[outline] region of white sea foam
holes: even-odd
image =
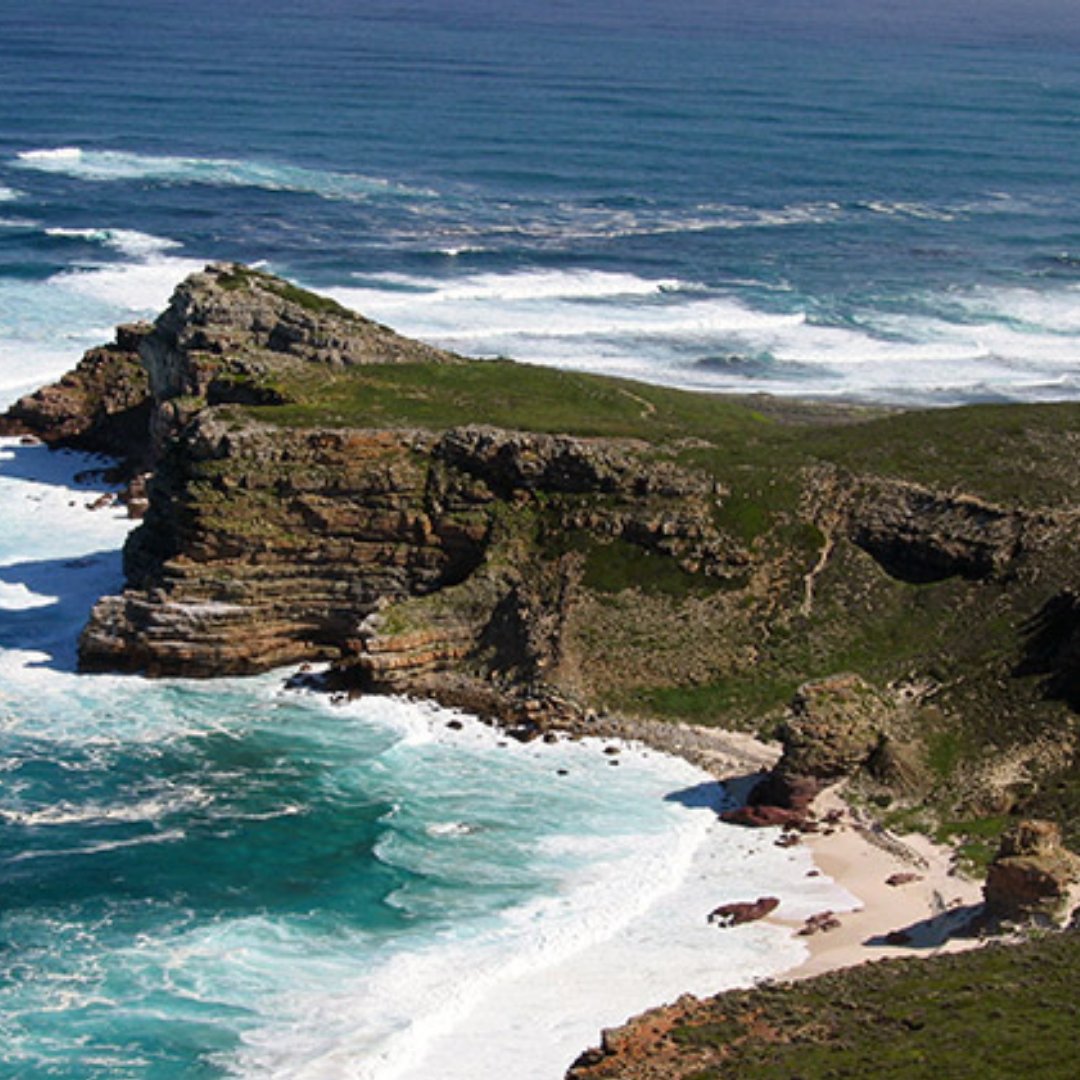
[[[859,205],[876,214],[893,217],[905,217],[942,222],[949,222],[955,220],[957,215],[956,211],[918,202],[872,200]]]
[[[719,203],[704,203],[687,208],[644,206],[633,208],[614,208],[569,202],[546,205],[541,212],[531,212],[529,207],[510,204],[469,206],[465,223],[460,209],[453,200],[413,208],[419,228],[400,227],[392,235],[392,246],[423,246],[429,249],[434,240],[438,244],[433,250],[450,257],[528,243],[531,247],[557,250],[584,241],[600,241],[717,231],[722,232],[750,229],[770,229],[831,223],[848,212],[838,202],[822,201],[766,207]]]
[[[6,202],[15,201],[23,197],[23,193],[15,189],[0,184],[0,202]]]
[[[73,661],[74,642],[71,624],[82,620],[96,598],[119,584],[119,549],[133,524],[119,507],[108,506],[98,510],[87,509],[109,488],[101,480],[81,479],[82,474],[108,463],[103,459],[76,453],[54,453],[41,446],[23,446],[14,438],[1,438],[0,443],[0,496],[7,512],[0,518],[0,612],[41,611],[41,617],[22,628],[22,648],[47,650],[65,665]],[[0,649],[0,657],[13,675],[19,668],[21,655]],[[22,665],[34,664],[33,657],[23,657]]]
[[[180,280],[203,267],[203,260],[165,256],[159,254],[169,242],[150,237],[158,246],[153,251],[143,250],[138,261],[65,271],[51,279],[49,285],[103,305],[102,318],[108,318],[108,311],[117,312],[128,318],[135,314],[148,315],[155,314],[165,307],[173,290]]]
[[[145,259],[182,246],[178,241],[133,230],[123,229],[68,228],[58,227],[46,229],[46,235],[62,239],[75,239],[96,242],[136,259]]]
[[[7,857],[7,863],[15,864],[51,858],[60,858],[99,854],[127,848],[176,842],[185,838],[184,830],[172,829],[119,840],[101,840],[74,847],[59,849],[41,849],[19,852]]]
[[[202,788],[194,786],[184,790],[165,793],[129,802],[108,804],[90,803],[81,804],[64,801],[48,806],[34,808],[12,807],[0,807],[0,819],[12,824],[35,828],[84,824],[112,824],[142,822],[155,822],[167,816],[208,806],[214,797]]]
[[[430,192],[359,174],[319,170],[279,163],[239,159],[162,156],[110,150],[89,150],[77,147],[26,150],[18,154],[15,164],[23,168],[68,176],[80,180],[96,182],[145,181],[167,184],[199,184],[222,187],[240,187],[316,195],[325,199],[355,201],[381,196],[429,196]]]
[[[180,245],[172,239],[127,229],[55,227],[46,231],[55,239],[74,239],[101,245],[126,257],[121,262],[84,263],[42,282],[23,280],[0,280],[0,408],[71,368],[87,348],[111,339],[117,323],[155,316],[166,304],[177,283],[194,270],[202,269],[203,261],[172,254]]]
[[[509,910],[478,934],[445,929],[438,938],[353,972],[339,967],[331,982],[322,963],[311,972],[294,965],[292,985],[269,1010],[268,1023],[244,1035],[245,1047],[231,1067],[239,1075],[311,1080],[345,1077],[367,1080],[425,1080],[432,1075],[463,1080],[494,1080],[508,1069],[530,1080],[555,1080],[580,1050],[597,1039],[599,1028],[683,991],[711,992],[778,972],[800,961],[805,952],[786,930],[760,925],[726,933],[708,925],[706,915],[719,902],[777,892],[785,896],[784,916],[797,919],[828,906],[839,911],[855,901],[823,878],[807,879],[809,856],[773,847],[771,832],[750,834],[719,824],[710,810],[683,811],[661,832],[601,836],[573,851],[551,849],[551,858],[573,856],[578,869],[563,873],[558,892]],[[680,762],[659,765],[657,780],[669,766],[682,770]],[[323,963],[341,963],[328,955]]]
[[[1024,400],[1051,400],[1075,395],[1080,377],[1080,288],[1070,285],[1046,289],[1002,288],[912,297],[908,315],[867,307],[846,323],[830,323],[794,305],[795,295],[751,286],[710,289],[683,280],[646,278],[624,273],[551,270],[443,278],[391,274],[364,278],[357,286],[332,290],[337,299],[418,338],[474,355],[505,355],[534,363],[613,374],[696,389],[848,397],[911,403],[955,403],[988,395]]]

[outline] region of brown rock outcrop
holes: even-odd
[[[746,808],[725,813],[724,819],[738,824],[757,825],[784,824],[795,827],[804,822],[814,797],[826,787],[850,775],[868,763],[881,743],[890,708],[882,696],[857,675],[845,674],[805,684],[799,689],[789,707],[789,715],[781,731],[783,755],[768,776],[752,790]]]
[[[214,264],[182,281],[139,349],[149,374],[152,391],[158,402],[180,396],[206,398],[210,404],[233,400],[259,403],[259,383],[270,379],[290,362],[331,367],[408,362],[455,362],[460,357],[410,340],[327,299],[298,288],[267,274],[236,264]],[[263,385],[263,394],[272,394],[272,386]]]
[[[877,477],[856,476],[829,465],[814,470],[807,487],[807,512],[833,535],[839,533],[873,557],[889,575],[909,583],[928,583],[954,576],[977,580],[998,576],[1006,571],[1025,546],[1028,532],[1039,527],[1038,516],[993,504],[987,500],[961,493],[944,492],[906,481]]]
[[[152,405],[147,374],[140,361],[139,346],[151,329],[147,324],[118,327],[114,343],[88,351],[76,367],[58,381],[18,400],[0,420],[0,434],[30,433],[52,445],[63,445],[120,457],[143,458],[141,450],[145,448]]]
[[[998,853],[988,869],[984,890],[986,916],[993,920],[1015,923],[1058,922],[1065,916],[1071,886],[1080,880],[1080,860],[1063,846],[1059,827],[1050,821],[1026,820],[1018,823],[1003,835]]]
[[[900,481],[864,481],[849,531],[853,542],[873,556],[891,575],[912,583],[931,582],[955,575],[978,579],[1001,573],[1018,553],[1023,529],[1023,515],[970,496],[945,494]]]
[[[233,432],[208,410],[192,423],[157,472],[151,488],[151,508],[124,552],[129,585],[122,596],[105,598],[95,608],[80,641],[80,661],[86,669],[143,670],[153,674],[208,675],[259,671],[282,663],[338,658],[379,602],[438,589],[463,579],[481,561],[489,527],[477,510],[486,500],[471,490],[435,482],[423,452],[431,443],[418,433],[262,429],[256,424]]]

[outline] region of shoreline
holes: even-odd
[[[842,783],[823,790],[814,801],[811,809],[819,822],[830,815],[837,823],[816,832],[797,834],[820,875],[859,901],[859,907],[831,913],[839,925],[802,935],[806,922],[770,915],[763,921],[788,930],[808,948],[807,959],[778,975],[778,980],[797,980],[886,958],[924,956],[965,950],[983,945],[983,939],[962,932],[982,906],[982,884],[956,870],[953,848],[916,833],[896,837],[843,798]],[[744,733],[679,725],[667,725],[660,721],[627,721],[621,737],[641,741],[658,752],[674,754],[707,771],[740,802],[746,787],[777,760],[779,749]],[[911,941],[886,940],[889,934],[906,934]],[[887,884],[896,875],[913,877],[899,884]],[[608,717],[608,723],[617,729],[621,722]]]
[[[856,907],[813,913],[830,918],[830,927],[801,935],[808,920],[783,917],[784,906],[761,922],[785,930],[809,951],[804,960],[774,976],[776,981],[799,980],[881,959],[928,956],[982,946],[983,938],[963,931],[982,907],[982,884],[955,869],[955,850],[918,833],[893,835],[843,797],[842,781],[818,793],[810,808],[819,823],[828,817],[832,824],[815,832],[794,834],[816,869],[814,874],[856,900]],[[570,739],[586,738],[643,746],[653,752],[679,758],[710,775],[723,793],[724,804],[740,805],[751,788],[780,759],[780,746],[739,731],[607,713],[582,715],[551,714],[532,717],[531,739],[552,733]],[[521,728],[496,708],[472,715],[511,737],[520,737]],[[447,709],[461,707],[439,700],[438,690],[428,682],[421,696]],[[766,836],[776,833],[775,845],[784,834],[777,828],[754,828],[732,824],[732,828]],[[891,934],[907,934],[909,941],[885,940]],[[897,875],[911,878],[896,885],[887,882]]]
[[[785,931],[790,942],[804,947],[803,959],[763,980],[770,983],[792,982],[885,959],[927,957],[982,947],[987,939],[966,929],[983,906],[982,883],[956,869],[954,848],[917,833],[898,835],[885,831],[877,821],[844,798],[842,781],[820,792],[810,807],[814,818],[825,826],[816,832],[785,834],[778,827],[755,828],[731,824],[730,828],[755,839],[771,838],[770,847],[784,848],[783,835],[798,837],[793,847],[812,863],[806,878],[854,900],[852,907],[827,909],[783,899],[777,912],[760,920],[762,926]],[[568,720],[566,716],[545,717],[535,730],[571,739],[585,738],[643,747],[652,752],[679,758],[709,775],[721,791],[723,804],[740,805],[753,785],[779,760],[780,748],[744,732],[603,713]],[[506,734],[514,735],[514,727],[494,713],[480,719]],[[709,995],[735,988],[718,974]],[[649,1005],[646,1013],[672,1006],[674,999]],[[829,920],[824,928],[806,932],[816,919]],[[625,1018],[613,1031],[635,1022],[640,1013]],[[700,863],[695,869],[703,878],[711,869]],[[715,876],[716,892],[723,893],[723,878]],[[722,932],[754,931],[752,925]],[[801,907],[798,918],[790,915],[791,907]],[[737,899],[753,902],[757,897],[746,895]]]
[[[804,960],[778,974],[774,981],[795,981],[883,959],[932,956],[980,947],[985,939],[963,931],[982,908],[982,883],[956,869],[955,849],[916,832],[900,836],[887,832],[872,818],[845,800],[842,782],[820,792],[810,808],[819,822],[828,816],[835,823],[822,830],[797,835],[820,877],[859,902],[853,909],[820,912],[833,917],[838,925],[801,935],[808,922],[772,914],[761,921],[786,930],[808,950]],[[779,759],[779,748],[740,731],[615,716],[609,714],[563,732],[572,736],[582,735],[643,744],[653,751],[679,757],[710,774],[732,801],[741,802],[750,786]],[[907,935],[907,943],[889,935]]]
[[[955,869],[953,848],[936,843],[921,834],[909,834],[901,838],[885,833],[886,843],[875,832],[875,824],[846,802],[835,787],[820,794],[813,806],[819,817],[831,811],[840,811],[840,822],[829,831],[807,834],[804,841],[819,872],[861,901],[853,910],[834,913],[839,925],[804,936],[810,953],[804,962],[782,974],[782,980],[798,980],[870,962],[900,957],[925,957],[979,947],[985,942],[978,936],[963,931],[982,907],[982,884]],[[789,927],[797,935],[802,927],[788,921],[772,918],[774,924]],[[910,940],[904,942],[889,935],[904,935]]]

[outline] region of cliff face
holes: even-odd
[[[239,427],[209,407],[193,419],[163,457],[151,487],[150,512],[124,552],[129,589],[96,605],[79,647],[84,668],[142,670],[157,674],[209,675],[258,671],[277,664],[316,659],[353,660],[363,686],[405,689],[413,677],[478,652],[486,639],[501,657],[541,666],[549,649],[526,642],[544,619],[513,612],[561,561],[543,559],[538,530],[616,535],[632,530],[635,542],[724,568],[717,532],[707,519],[713,491],[705,476],[638,462],[632,446],[470,427],[435,434],[419,430],[283,429],[251,422]],[[406,608],[390,620],[378,615],[396,603],[435,596],[411,626]],[[561,618],[558,602],[549,613]]]
[[[427,463],[431,439],[417,433],[366,431],[279,431],[255,426],[231,432],[210,410],[192,422],[161,463],[151,487],[150,512],[124,552],[130,586],[121,597],[107,598],[96,607],[79,646],[84,667],[145,670],[155,674],[208,675],[259,671],[280,663],[336,657],[378,601],[438,589],[461,579],[481,561],[487,528],[471,490],[438,483]]]
[[[1076,782],[1076,591],[1080,495],[1074,452],[1080,416],[1074,406],[1019,409],[1003,424],[995,411],[891,415],[728,401],[503,363],[471,362],[414,342],[266,274],[220,265],[184,281],[155,325],[121,330],[115,345],[92,351],[71,376],[16,405],[8,427],[120,454],[153,470],[148,514],[126,548],[127,589],[98,603],[80,640],[83,667],[191,675],[241,673],[310,660],[330,660],[343,687],[422,693],[535,727],[604,710],[759,728],[776,723],[799,685],[824,687],[788,732],[830,727],[836,686],[873,715],[844,764],[894,796],[930,798],[968,815],[1006,810]],[[836,777],[806,776],[813,753],[787,756],[784,779],[792,790]],[[903,458],[892,450],[914,445],[924,452]]]

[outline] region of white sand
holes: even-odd
[[[833,831],[807,835],[805,841],[819,870],[860,900],[862,906],[850,912],[838,912],[839,927],[802,938],[811,950],[808,959],[784,975],[790,978],[804,978],[835,969],[889,957],[959,951],[981,943],[976,936],[953,936],[972,918],[981,902],[981,884],[954,871],[951,849],[935,844],[921,834],[898,838],[876,829],[843,802],[835,788],[821,795],[814,806],[819,818],[832,809],[842,811],[842,821]],[[912,939],[908,945],[887,945],[883,938],[892,931],[906,931]],[[920,879],[901,885],[886,885],[889,876],[906,873],[918,874]]]

